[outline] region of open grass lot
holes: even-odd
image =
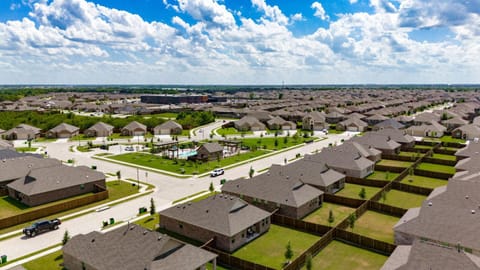
[[[361,215],[355,223],[353,231],[349,226],[348,229],[349,231],[382,241],[390,243],[394,243],[394,237],[393,226],[398,222],[399,218],[387,215],[372,211],[368,211]]]
[[[399,173],[395,173],[383,171],[374,171],[374,173],[373,173],[366,178],[366,179],[377,180],[382,180],[391,181],[395,179],[396,177],[400,175]]]
[[[386,193],[386,198],[384,202],[381,198],[379,202],[389,205],[406,209],[417,207],[421,206],[422,202],[426,199],[427,196],[420,195],[401,191],[393,189]]]
[[[408,175],[400,181],[403,182],[401,183],[417,186],[428,188],[432,188],[433,189],[437,187],[447,185],[448,181],[440,179],[427,177],[423,176],[413,175]]]
[[[281,269],[285,261],[284,255],[288,241],[290,241],[293,252],[293,256],[292,261],[296,259],[299,255],[321,238],[318,236],[275,225],[272,224],[268,232],[244,246],[232,254],[235,255],[233,256],[277,269]]]
[[[417,149],[429,149],[433,148],[433,146],[423,145],[415,145],[414,148]]]
[[[280,137],[274,138],[270,137],[268,138],[249,138],[241,140],[243,145],[251,147],[255,147],[260,148],[272,150],[281,149],[298,145],[310,140],[316,139],[316,137],[303,138],[284,137]],[[277,146],[275,146],[275,141],[277,141]]]
[[[388,257],[371,251],[350,245],[334,240],[317,255],[312,258],[312,269],[333,270],[341,270],[345,269],[352,270],[359,270],[370,269],[368,270],[380,269],[386,261]]]
[[[176,162],[170,159],[148,153],[129,153],[106,157],[113,160],[121,161],[133,164],[176,173],[182,173],[182,167],[185,174],[200,174],[211,171],[216,168],[223,167],[250,159],[258,157],[269,152],[261,150],[257,150],[238,155],[228,157],[224,158],[219,161],[215,161],[196,163],[189,161],[180,160]]]
[[[380,189],[381,188],[366,186],[348,183],[345,183],[345,187],[334,195],[353,198],[358,199],[362,199],[359,195],[360,192],[362,188],[365,188],[366,194],[365,200],[366,199],[368,199],[375,195]]]
[[[450,166],[442,165],[438,164],[426,163],[420,163],[417,168],[417,169],[429,171],[436,172],[451,174],[455,174],[456,171],[454,167]]]
[[[456,160],[456,156],[452,155],[448,155],[442,154],[433,153],[432,158],[445,160],[454,161]]]
[[[50,219],[57,218],[60,216],[71,214],[79,211],[93,207],[113,201],[124,197],[138,193],[138,189],[127,182],[123,181],[108,181],[107,184],[107,188],[109,192],[109,198],[101,201],[55,214],[42,218],[45,219]],[[12,200],[17,204],[13,205],[6,200],[5,201],[3,196],[0,202],[0,217],[4,217],[4,207],[10,207],[10,211],[14,211],[17,213],[21,213],[49,205],[54,204],[61,203],[64,201],[70,200],[72,198],[54,202],[40,206],[30,208],[26,208],[27,206]],[[30,224],[33,222],[27,222],[7,228],[5,228],[0,230],[0,234],[20,229],[24,227],[28,224]],[[81,195],[79,196],[87,196],[91,194]]]
[[[57,138],[50,138],[40,137],[35,139],[34,138],[33,142],[53,142],[57,140]]]
[[[132,136],[126,136],[122,135],[119,133],[114,133],[107,138],[109,139],[131,139],[134,137]]]
[[[335,226],[341,222],[350,214],[356,210],[350,207],[332,203],[322,202],[322,207],[313,212],[303,219],[305,221],[318,224],[329,226]],[[334,219],[333,223],[329,223],[328,220],[330,210],[332,210],[333,215]]]
[[[243,132],[238,130],[233,127],[229,127],[231,128],[220,128],[216,130],[218,134],[222,136],[227,135],[238,135],[240,136],[242,134],[253,134],[253,132],[251,131],[245,131]]]
[[[409,167],[414,163],[412,162],[406,161],[390,160],[386,159],[382,159],[377,163],[378,165],[394,167],[408,168]]]
[[[23,267],[28,270],[61,270],[66,269],[61,266],[63,262],[63,252],[60,250],[45,256],[44,256],[23,264]]]

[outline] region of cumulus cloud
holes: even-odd
[[[278,6],[270,6],[266,4],[265,0],[251,0],[253,7],[255,7],[260,11],[264,13],[266,17],[278,23],[283,25],[288,24],[288,19],[283,13]]]
[[[216,0],[179,0],[178,3],[179,10],[187,13],[197,20],[202,21],[208,24],[221,27],[231,27],[235,26],[235,20],[233,16],[227,9],[224,5],[219,4]]]
[[[314,2],[311,4],[311,8],[315,10],[314,16],[319,18],[323,20],[329,20],[329,16],[326,13],[321,3],[319,2]]]
[[[298,13],[291,15],[291,17],[290,17],[292,21],[304,21],[305,19],[301,13]]]

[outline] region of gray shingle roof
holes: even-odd
[[[387,128],[382,130],[374,132],[372,133],[379,135],[389,137],[396,142],[402,144],[406,144],[410,143],[415,142],[415,138],[407,134],[406,133],[405,131],[396,129]]]
[[[270,216],[270,213],[247,203],[239,198],[234,196],[228,196],[224,194],[217,194],[198,202],[186,203],[169,208],[160,212],[160,216],[167,216],[205,229],[211,231],[227,236],[232,236],[246,229],[256,223]]]
[[[352,151],[353,148],[341,147],[335,147],[323,149],[321,153],[306,156],[305,159],[310,160],[317,162],[325,162],[328,166],[336,168],[340,168],[350,170],[350,169],[357,170],[363,170],[368,168],[374,165],[374,162],[366,158],[361,152],[357,150],[356,152]]]
[[[103,122],[98,122],[86,130],[103,131],[109,131],[113,130],[114,127],[110,125]]]
[[[301,160],[284,166],[276,165],[272,165],[269,171],[270,175],[273,176],[283,177],[288,176],[293,179],[297,179],[307,184],[315,186],[326,187],[341,180],[345,178],[345,175],[338,172],[328,167],[325,163],[321,162],[316,162],[309,160]]]
[[[32,156],[24,156],[20,157],[6,159],[2,159],[0,162],[0,182],[5,181],[14,180],[26,176],[31,170],[39,168],[58,166],[61,165],[61,161],[54,159],[49,159],[39,158]]]
[[[124,125],[123,129],[130,130],[140,129],[145,130],[147,129],[146,125],[140,123],[136,121],[133,121],[131,122],[125,126]]]
[[[49,130],[49,132],[57,133],[59,132],[66,131],[70,133],[73,133],[78,131],[80,129],[77,127],[66,123],[62,123]]]
[[[156,126],[155,129],[169,129],[178,128],[182,128],[182,126],[178,123],[172,120],[169,120],[161,124]]]
[[[206,143],[200,146],[200,148],[202,148],[206,149],[209,153],[222,152],[223,152],[223,146],[218,143]]]
[[[145,269],[150,270],[168,270],[172,269],[187,270],[194,270],[217,257],[217,255],[181,242],[175,239],[157,232],[147,230],[136,225],[129,225],[131,229],[125,226],[109,232],[102,234],[98,232],[92,232],[85,235],[81,234],[74,237],[63,247],[64,253],[68,254],[85,263],[99,270],[109,270],[113,269],[120,270]]]
[[[388,136],[379,135],[374,133],[366,133],[365,135],[358,137],[353,138],[352,140],[366,146],[369,146],[378,149],[382,150],[384,149],[389,150],[393,150],[398,148],[402,145],[396,142]]]
[[[404,125],[393,119],[387,119],[375,125],[375,127],[380,128],[388,128],[401,129],[405,127]]]
[[[467,146],[456,151],[455,156],[464,157],[469,157],[473,155],[478,155],[476,154],[480,153],[480,142],[478,142],[472,141],[467,144]]]

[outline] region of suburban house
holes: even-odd
[[[393,118],[393,119],[406,126],[411,126],[409,125],[413,124],[413,122],[414,118],[410,116],[405,115],[402,115],[398,116]]]
[[[267,125],[269,129],[274,130],[296,130],[296,124],[290,121],[287,121],[282,118],[278,116],[277,116],[267,121]]]
[[[172,120],[168,120],[168,121],[154,127],[153,131],[154,135],[179,135],[181,134],[183,130],[182,126],[178,123]]]
[[[455,117],[441,122],[446,127],[448,131],[451,131],[459,127],[463,126],[468,125],[469,122],[465,120],[460,117]]]
[[[121,129],[121,134],[125,136],[143,136],[147,133],[147,129],[146,125],[140,123],[136,121],[133,121]]]
[[[108,269],[125,270],[139,269],[156,270],[175,270],[179,269],[192,270],[205,270],[206,266],[210,261],[213,265],[213,269],[216,269],[216,259],[217,255],[197,247],[182,242],[167,235],[145,229],[136,225],[130,224],[105,233],[94,231],[87,234],[79,234],[71,238],[62,248],[64,261],[63,265],[66,269],[73,270],[104,270]]]
[[[478,154],[479,152],[480,154],[480,143],[477,141],[471,141],[466,147],[459,149],[456,151],[455,155],[457,158],[457,160],[459,160],[473,156]]]
[[[397,129],[389,128],[385,128],[387,129],[382,129],[373,133],[374,134],[391,138],[394,141],[400,144],[401,145],[401,149],[406,149],[413,148],[415,144],[415,138],[414,138],[406,133],[406,131]]]
[[[278,209],[278,214],[291,217],[296,219],[300,219],[320,207],[323,201],[323,196],[324,192],[305,183],[298,179],[292,178],[287,175],[282,176],[265,173],[256,176],[250,179],[239,179],[232,181],[227,181],[222,187],[222,192],[231,195],[238,196],[244,200],[261,208],[271,212]]]
[[[341,122],[337,123],[336,128],[336,130],[343,131],[349,131],[360,132],[364,132],[368,126],[368,124],[361,120],[357,118],[350,118]]]
[[[474,255],[454,246],[448,248],[438,245],[417,239],[414,240],[412,245],[401,245],[397,247],[387,260],[381,269],[382,270],[396,270],[419,269],[451,269],[474,270],[480,269],[480,257]]]
[[[20,178],[12,182],[7,185],[8,193],[9,197],[17,200],[29,206],[35,206],[67,198],[88,193],[106,190],[105,176],[103,173],[96,171],[84,166],[75,167],[61,165],[57,166],[45,167],[30,170],[27,175]]]
[[[112,135],[114,127],[110,125],[103,122],[98,122],[92,126],[84,131],[84,135],[88,137],[107,137]]]
[[[369,126],[373,126],[384,121],[389,119],[389,118],[380,114],[375,114],[373,115],[368,117],[364,119],[368,124]]]
[[[160,228],[168,230],[204,243],[212,239],[215,247],[227,252],[232,252],[236,250],[269,230],[271,221],[270,220],[271,213],[254,206],[239,198],[231,195],[223,194],[216,194],[198,202],[190,202],[171,207],[159,212],[160,220]]]
[[[234,126],[237,130],[242,131],[262,131],[266,130],[266,126],[256,118],[251,116],[244,116],[239,120],[234,122]]]
[[[41,132],[41,129],[25,124],[21,124],[9,130],[5,131],[2,135],[2,137],[8,140],[30,140],[35,139],[39,137]]]
[[[265,123],[271,119],[272,119],[272,115],[271,117],[270,112],[263,110],[258,110],[254,111],[249,111],[247,112],[247,116],[256,118],[258,120],[263,123]]]
[[[7,149],[12,149],[13,151],[14,147],[13,144],[11,142],[1,139],[0,140],[0,150]]]
[[[411,126],[405,130],[408,135],[419,137],[434,137],[439,138],[443,136],[445,131],[446,131],[446,127],[443,126],[438,123],[433,121],[429,124],[422,124],[418,126]]]
[[[379,150],[384,154],[389,155],[395,155],[399,153],[401,145],[395,141],[389,136],[385,136],[369,132],[359,137],[355,137],[351,140],[367,147],[372,147]]]
[[[401,123],[394,119],[389,118],[389,119],[383,121],[374,125],[372,129],[375,131],[386,129],[401,129],[405,128],[405,125]]]
[[[432,123],[430,122],[438,122],[442,119],[441,118],[438,114],[428,112],[424,112],[415,116],[413,121],[415,125],[428,125]]]
[[[353,112],[355,113],[352,113],[346,116],[346,117],[350,118],[354,118],[362,120],[368,116],[366,116],[357,112]]]
[[[454,138],[464,139],[467,140],[473,140],[476,138],[480,138],[480,128],[478,125],[472,124],[468,124],[470,125],[464,125],[456,128],[451,132],[451,136]]]
[[[346,117],[342,114],[336,111],[331,111],[333,112],[327,113],[325,117],[326,122],[330,124],[335,124],[340,122],[344,120],[345,118]]]
[[[308,130],[312,130],[319,131],[324,129],[328,129],[328,124],[326,123],[325,114],[322,112],[314,111],[305,115],[302,120],[302,125],[303,129]]]
[[[271,176],[279,176],[277,177],[287,176],[290,178],[299,180],[306,184],[313,186],[327,193],[332,194],[344,188],[346,176],[330,168],[324,163],[319,163],[312,161],[303,159],[296,162],[288,164],[284,166],[274,164],[270,168],[268,172]]]
[[[46,132],[46,137],[51,138],[70,138],[75,136],[79,134],[79,128],[75,126],[66,123],[62,123]]]
[[[374,169],[375,162],[363,156],[363,154],[368,154],[368,150],[367,152],[362,154],[360,151],[353,151],[345,147],[335,147],[323,149],[319,154],[309,155],[305,156],[304,160],[310,160],[316,162],[321,162],[325,163],[328,167],[333,169],[345,175],[350,177],[363,178],[373,173]]]
[[[449,181],[447,186],[438,187],[429,195],[420,208],[410,208],[394,227],[396,245],[411,245],[418,239],[428,243],[446,248],[453,247],[469,252],[476,256],[480,255],[480,234],[478,234],[480,228],[478,203],[480,199],[480,187],[479,180],[478,176],[476,179],[460,181]]]
[[[216,160],[223,158],[223,153],[224,147],[218,143],[205,143],[198,147],[196,151],[198,153],[194,156],[191,157],[195,159],[207,161]]]

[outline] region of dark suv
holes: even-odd
[[[61,222],[59,219],[52,219],[54,220],[40,221],[36,222],[32,224],[32,225],[28,227],[23,229],[23,233],[27,236],[29,237],[33,237],[36,235],[47,231],[54,230],[58,229]]]

